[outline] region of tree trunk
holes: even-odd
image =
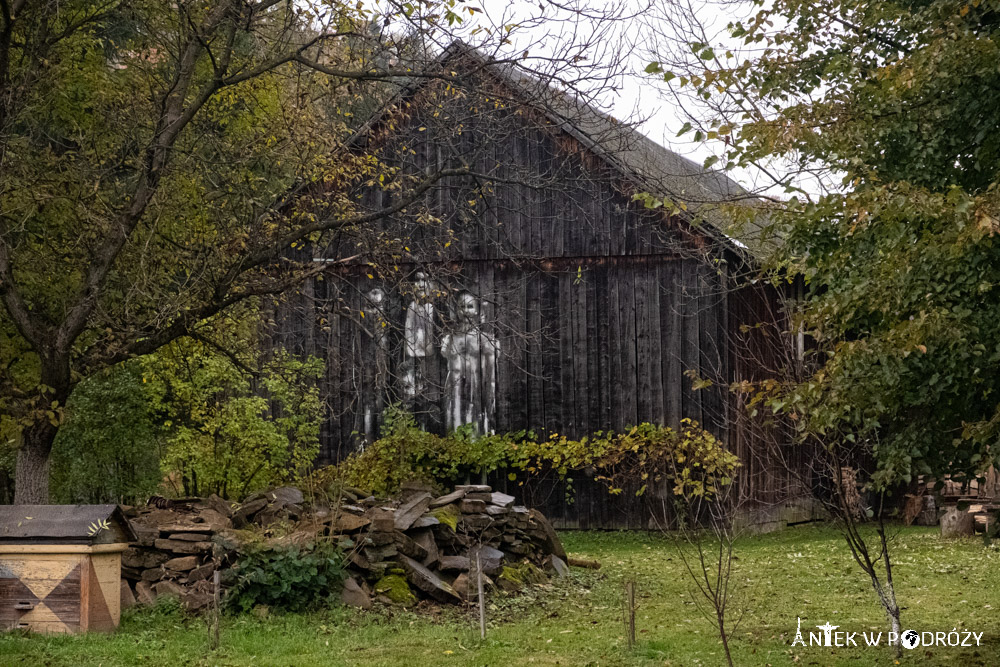
[[[724,652],[727,662],[728,667],[734,667],[734,664],[728,642],[728,638],[725,626],[724,614],[717,612],[717,618],[719,633],[723,646]]]
[[[34,423],[23,431],[21,446],[17,453],[14,504],[49,504],[49,457],[58,427],[47,421]]]
[[[889,617],[891,627],[891,631],[898,638],[894,648],[894,652],[896,659],[902,656],[902,634],[900,618],[900,611],[895,601],[895,596],[893,591],[892,596],[892,606],[887,606],[886,610]]]

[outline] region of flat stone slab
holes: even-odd
[[[470,549],[468,558],[470,565],[470,569],[475,571],[477,563],[477,554],[484,574],[492,576],[501,570],[505,554],[501,551],[486,544]]]
[[[467,493],[466,489],[458,489],[446,495],[437,498],[432,501],[429,506],[432,509],[453,503],[464,498]]]
[[[206,533],[180,532],[182,533],[170,533],[166,535],[167,538],[173,540],[178,540],[196,542],[200,542],[208,539]]]
[[[269,503],[281,506],[293,504],[300,504],[304,502],[304,496],[301,490],[295,487],[286,486],[274,489],[266,493],[265,496]]]
[[[363,529],[371,523],[371,520],[365,517],[345,512],[339,512],[331,518],[329,524],[332,532],[341,533],[351,533]]]
[[[399,531],[404,531],[408,529],[428,510],[432,498],[431,494],[424,492],[417,493],[395,511],[394,520],[394,528]]]
[[[512,507],[515,501],[515,497],[501,492],[493,492],[491,495],[491,504],[497,506],[505,508]]]
[[[179,540],[161,539],[157,539],[154,543],[155,548],[175,553],[194,554],[212,551],[213,546],[211,542],[192,542]]]
[[[469,571],[470,567],[470,559],[465,556],[441,556],[438,560],[439,564],[438,569],[442,571]]]
[[[258,498],[244,503],[232,514],[232,522],[234,527],[241,528],[251,521],[254,516],[268,506],[268,501],[263,498]]]
[[[463,514],[461,521],[461,525],[466,529],[476,531],[486,529],[495,523],[493,518],[485,514]]]
[[[428,528],[440,524],[440,520],[436,517],[429,515],[424,515],[415,521],[411,527],[411,529],[417,529]]]
[[[492,487],[488,485],[469,485],[457,485],[455,490],[465,490],[466,492],[481,493],[492,493]]]
[[[412,584],[422,591],[441,602],[461,602],[462,598],[449,584],[418,562],[404,555],[400,555],[399,559],[408,574],[408,578]]]
[[[426,554],[422,559],[422,564],[426,567],[433,567],[438,561],[440,556],[438,546],[433,533],[429,528],[418,530],[411,530],[410,536],[415,544],[423,548]]]
[[[163,596],[171,596],[180,597],[185,591],[180,585],[172,581],[164,580],[153,585],[153,589],[158,597]]]
[[[215,570],[215,563],[209,562],[190,571],[187,576],[189,582],[195,582],[208,579],[212,575]]]
[[[136,599],[138,604],[145,605],[151,605],[155,604],[157,595],[153,588],[151,583],[147,581],[140,581],[136,583]]]
[[[549,556],[548,563],[559,577],[566,577],[569,573],[569,565],[562,559],[554,554]]]
[[[344,582],[341,597],[342,603],[346,605],[364,609],[370,609],[372,605],[371,597],[353,577],[348,577]]]
[[[539,529],[542,536],[541,545],[547,553],[555,555],[565,561],[568,560],[566,552],[559,538],[551,524],[543,514],[534,509],[529,511],[530,521]]]
[[[180,557],[167,560],[163,565],[163,567],[168,570],[172,570],[178,572],[186,572],[195,569],[199,564],[199,560],[197,556],[190,556]]]
[[[462,499],[459,504],[460,511],[464,514],[479,514],[485,512],[486,506],[486,502],[479,500]]]
[[[135,606],[137,604],[135,596],[129,584],[125,579],[121,579],[120,584],[120,609],[128,609]]]
[[[163,564],[170,557],[162,552],[139,549],[131,547],[122,553],[122,566],[141,569],[154,568]]]
[[[161,534],[200,534],[216,532],[217,527],[206,523],[179,523],[160,526],[158,529]],[[198,539],[206,539],[203,535]]]

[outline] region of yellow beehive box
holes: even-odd
[[[111,631],[117,627],[120,616],[121,586],[121,554],[136,537],[127,519],[117,505],[0,505],[0,629],[22,628],[39,632],[62,632]]]

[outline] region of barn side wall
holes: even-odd
[[[452,339],[469,336],[470,325],[456,314],[464,299],[475,299],[477,311],[473,330],[481,348],[465,375],[477,386],[460,390],[482,428],[499,432],[526,429],[575,437],[647,421],[676,426],[683,417],[694,419],[726,441],[740,456],[761,466],[752,429],[738,423],[736,397],[728,389],[734,378],[755,374],[760,355],[743,353],[739,346],[770,345],[742,335],[740,326],[780,316],[777,293],[736,291],[725,253],[713,253],[697,229],[633,202],[624,179],[545,121],[500,104],[487,119],[470,104],[432,98],[413,101],[382,141],[378,153],[401,180],[461,164],[471,165],[479,177],[445,179],[429,190],[417,207],[384,223],[382,236],[405,248],[405,256],[377,266],[339,265],[288,298],[280,311],[276,341],[294,351],[324,357],[327,367],[322,393],[330,415],[322,430],[322,463],[334,462],[378,436],[381,411],[395,402],[406,406],[426,429],[447,431],[455,389]],[[520,489],[527,502],[540,507],[561,526],[587,528],[648,527],[649,507],[629,493],[611,499],[604,488],[582,476],[572,482],[574,502],[568,503],[564,484],[551,481]],[[748,494],[770,503],[786,492],[781,472],[753,468],[742,480]],[[390,205],[395,195],[390,185],[367,186],[357,194],[367,211]],[[315,253],[318,260],[351,256],[363,240],[345,234]],[[426,350],[413,353],[414,312],[425,318]],[[495,351],[495,370],[483,369],[482,354],[487,347]],[[695,378],[711,381],[698,391],[691,388]]]

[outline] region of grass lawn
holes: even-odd
[[[494,596],[489,603],[490,622],[486,642],[479,641],[477,617],[462,610],[430,608],[419,611],[385,608],[366,613],[339,608],[308,614],[223,619],[220,649],[208,651],[206,624],[168,609],[141,610],[127,614],[114,636],[41,637],[16,634],[0,637],[0,665],[64,666],[355,665],[724,665],[724,660],[716,634],[695,606],[689,584],[671,543],[653,534],[584,532],[562,534],[569,552],[599,559],[604,566],[598,572],[575,569],[569,578],[515,597]],[[872,592],[834,529],[821,526],[805,526],[743,540],[738,547],[738,575],[750,607],[732,642],[736,665],[890,665],[895,663],[887,647],[790,648],[799,616],[805,632],[826,621],[852,632],[886,629]],[[894,542],[897,584],[905,628],[927,631],[971,630],[983,633],[982,646],[906,650],[902,664],[939,665],[1000,665],[1000,548],[985,548],[979,540],[943,541],[935,529],[902,528]],[[638,644],[631,652],[625,644],[620,612],[621,582],[625,576],[635,576],[639,588]]]

